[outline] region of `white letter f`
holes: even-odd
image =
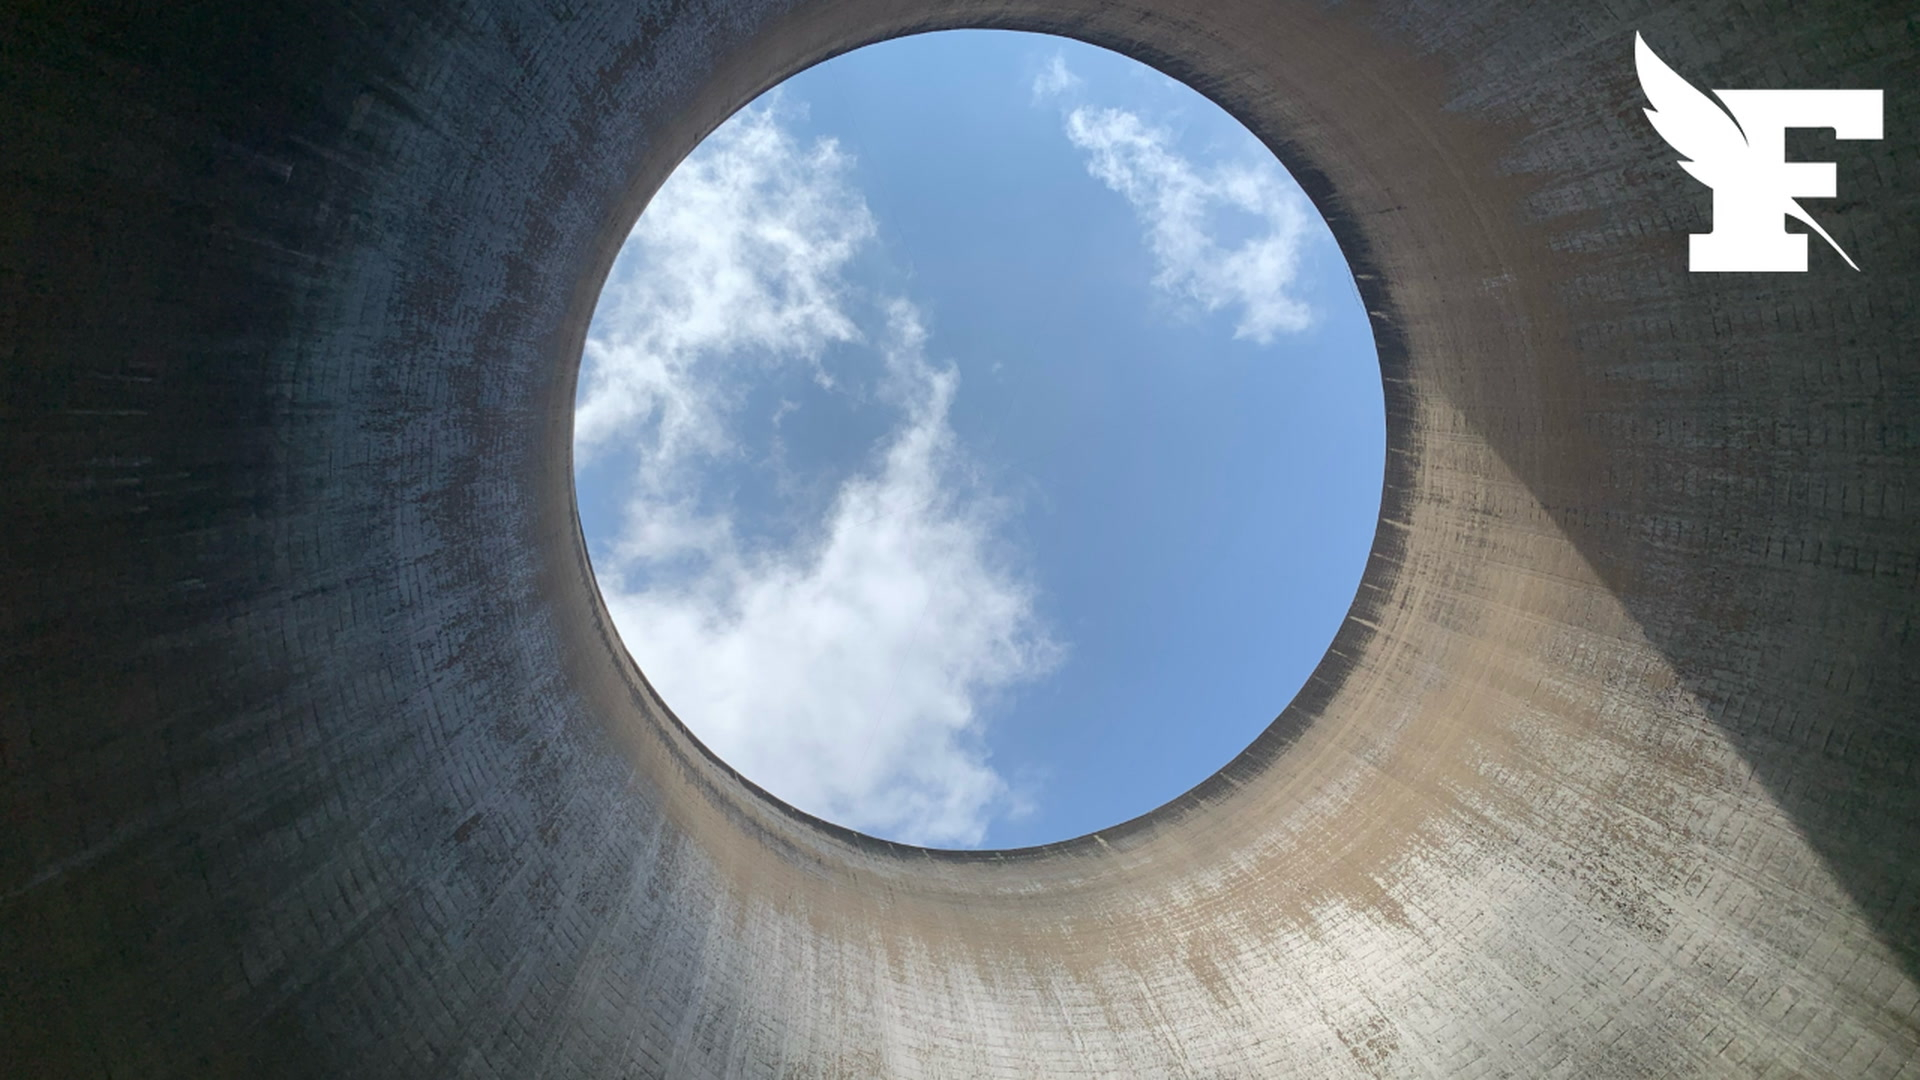
[[[1651,108],[1645,111],[1656,130],[1683,157],[1682,168],[1713,189],[1713,231],[1690,236],[1690,271],[1806,271],[1806,235],[1786,232],[1783,219],[1790,216],[1810,226],[1857,271],[1852,259],[1794,200],[1801,197],[1830,198],[1836,194],[1836,169],[1832,163],[1787,162],[1785,154],[1785,131],[1790,128],[1832,128],[1839,139],[1878,139],[1882,137],[1882,92],[1878,90],[1714,90],[1726,112],[1665,65],[1636,33],[1636,68]]]

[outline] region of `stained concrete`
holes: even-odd
[[[1920,1076],[1919,732],[1920,368],[1913,335],[1920,199],[1912,14],[1900,4],[1287,2],[434,0],[138,5],[21,0],[0,16],[0,379],[7,482],[0,489],[0,806],[0,1040],[9,1076],[189,1077]],[[1126,52],[1210,94],[1277,152],[1331,220],[1374,319],[1389,414],[1390,455],[1378,541],[1351,614],[1307,690],[1242,757],[1174,804],[1099,834],[1036,850],[927,852],[851,834],[774,803],[709,756],[675,721],[619,647],[592,581],[570,499],[570,413],[584,327],[616,247],[669,169],[729,112],[805,65],[887,36],[963,25],[1053,31]],[[1796,134],[1796,155],[1838,162],[1841,198],[1810,205],[1864,272],[1814,248],[1808,274],[1688,275],[1685,233],[1706,228],[1709,199],[1644,121],[1630,57],[1634,30],[1699,86],[1885,88],[1887,140],[1860,144]]]

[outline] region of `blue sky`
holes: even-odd
[[[800,74],[725,123],[668,179],[619,255],[588,336],[576,420],[575,469],[581,519],[602,590],[628,649],[684,723],[745,775],[801,808],[874,835],[942,847],[1017,847],[1080,836],[1153,809],[1219,769],[1272,721],[1317,664],[1354,595],[1377,520],[1384,452],[1382,391],[1368,321],[1331,233],[1272,156],[1232,119],[1191,90],[1120,56],[1064,39],[989,30],[925,35],[866,48]]]

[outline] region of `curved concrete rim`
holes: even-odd
[[[646,685],[660,715],[721,772],[783,814],[855,844],[882,845],[927,857],[1002,860],[1008,857],[1095,847],[1115,836],[1148,829],[1157,817],[1175,817],[1224,793],[1234,776],[1252,774],[1286,748],[1342,683],[1350,664],[1342,658],[1360,653],[1374,626],[1356,600],[1325,656],[1279,717],[1229,762],[1179,796],[1138,815],[1079,836],[1017,848],[944,848],[913,844],[871,835],[795,807],[763,788],[707,746],[651,686],[637,663],[627,656],[634,677]],[[1401,448],[1390,453],[1381,491],[1405,501],[1411,494],[1406,473],[1412,464],[1406,456],[1412,434],[1400,430],[1412,412],[1406,382],[1392,375],[1404,370],[1404,345],[1380,327],[1371,328],[1382,373],[1388,446]],[[811,67],[862,48],[906,36],[977,28],[970,23],[943,25],[935,23],[838,48],[831,54],[802,62],[735,106],[735,112]],[[1357,269],[1351,249],[1366,239],[1344,223],[1334,232],[1357,288],[1364,281],[1363,300],[1372,311],[1389,309],[1387,288],[1376,268]],[[1384,596],[1395,561],[1393,550],[1381,550],[1385,539],[1377,527],[1368,564],[1356,596]],[[1311,164],[1281,158],[1282,164],[1309,195],[1319,213],[1336,200],[1324,175],[1311,170]],[[593,272],[589,286],[597,304],[612,264],[611,256]],[[594,590],[598,618],[609,627],[613,623],[595,579]],[[574,520],[583,556],[592,571],[575,499]],[[1383,503],[1379,518],[1396,522],[1407,507],[1389,507]],[[641,211],[636,210],[633,221],[613,231],[623,239],[631,233]],[[732,111],[697,137],[697,147]],[[648,202],[665,178],[659,177],[646,192]],[[575,353],[571,375],[577,381],[581,356]],[[1017,20],[995,29],[1022,32]],[[571,441],[569,445],[569,491],[578,491],[571,475]],[[1030,32],[1069,37],[1049,29]],[[669,176],[684,154],[666,171]]]
[[[1255,775],[1287,748],[1337,690],[1375,628],[1365,601],[1386,595],[1397,567],[1398,537],[1379,527],[1355,602],[1321,662],[1289,705],[1244,751],[1182,795],[1140,815],[1081,836],[1019,849],[957,849],[928,847],[872,836],[795,808],[759,786],[706,746],[656,693],[629,656],[632,677],[645,686],[652,708],[714,769],[781,814],[853,845],[925,858],[999,861],[1044,853],[1095,850],[1117,838],[1150,830],[1156,820],[1176,818],[1226,793],[1244,777]],[[825,52],[803,51],[804,36],[770,31],[769,57],[757,58],[764,67],[747,81],[744,97],[738,84],[715,85],[712,92],[725,94],[723,106],[692,109],[706,124],[660,159],[651,157],[638,171],[639,193],[622,204],[623,217],[607,232],[616,239],[591,268],[581,286],[596,304],[615,255],[643,208],[681,160],[729,116],[806,69],[863,47],[906,36],[960,29],[994,29],[1071,37],[1131,57],[1207,95],[1204,70],[1190,59],[1162,51],[1165,41],[1138,41],[1140,35],[1096,37],[1102,26],[1063,28],[1056,14],[1003,11],[983,22],[974,11],[962,11],[931,18],[924,12],[906,12],[866,28],[865,35],[838,40]],[[1390,283],[1369,258],[1368,237],[1348,219],[1328,178],[1293,141],[1255,131],[1305,191],[1332,230],[1369,312],[1391,311]],[[1382,487],[1382,522],[1400,522],[1411,498],[1412,402],[1405,372],[1404,343],[1384,320],[1372,328],[1383,378],[1389,452]],[[613,625],[594,582],[595,619],[604,627]],[[591,582],[591,562],[582,536],[578,546]],[[579,352],[575,349],[567,374],[577,381]],[[1245,126],[1233,102],[1215,101]],[[573,489],[570,440],[567,445],[570,493]],[[576,505],[573,526],[580,529]]]
[[[0,1035],[35,1075],[259,1076],[1905,1076],[1920,1053],[1916,600],[1920,374],[1900,328],[1913,317],[1920,156],[1912,152],[1909,17],[1893,6],[1690,2],[1635,16],[1504,3],[726,2],[376,0],[355,8],[276,0],[152,12],[27,5],[0,21],[6,107],[20,128],[0,167],[15,212],[0,218],[8,496],[0,746],[10,841],[0,852]],[[586,325],[617,247],[670,169],[728,114],[808,64],[892,36],[965,26],[1060,33],[1140,59],[1216,100],[1277,154],[1333,227],[1374,322],[1389,421],[1379,534],[1353,608],[1307,688],[1248,750],[1195,790],[1134,821],[1056,845],[979,853],[912,848],[825,824],[760,793],[692,739],[625,656],[594,586],[572,500],[573,386]],[[1635,30],[1700,87],[1885,87],[1888,140],[1791,142],[1795,158],[1836,161],[1842,197],[1811,207],[1864,270],[1813,253],[1805,275],[1689,275],[1685,244],[1711,206],[1646,122],[1630,56]]]

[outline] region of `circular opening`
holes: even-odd
[[[953,31],[872,45],[802,72],[725,122],[681,165],[653,199],[618,256],[589,329],[576,412],[575,477],[580,518],[603,597],[633,658],[692,733],[742,774],[799,809],[872,835],[935,847],[1021,847],[1087,834],[1154,809],[1217,771],[1274,719],[1319,662],[1352,601],[1374,536],[1384,464],[1384,406],[1370,323],[1327,225],[1269,151],[1207,98],[1137,62],[1069,39],[998,31]]]

